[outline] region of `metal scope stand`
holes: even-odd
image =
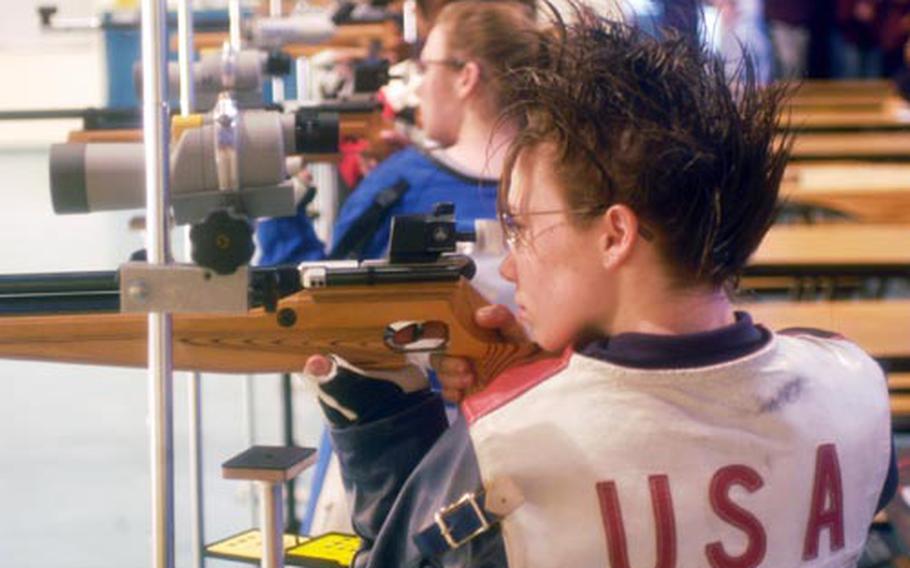
[[[316,449],[307,447],[253,446],[222,464],[222,474],[225,479],[240,479],[255,482],[260,492],[260,530],[262,538],[262,568],[284,568],[284,517],[282,503],[282,494],[284,483],[295,477],[316,461]]]

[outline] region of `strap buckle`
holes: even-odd
[[[488,530],[491,526],[477,501],[474,493],[466,493],[455,502],[443,508],[434,515],[434,520],[450,549],[455,549]],[[449,523],[449,518],[467,511],[472,511],[475,518],[470,520],[478,526],[470,533],[458,539],[453,533],[454,525]],[[457,520],[463,523],[468,519],[463,517]]]

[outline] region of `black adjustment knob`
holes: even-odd
[[[287,54],[280,51],[274,51],[269,53],[266,62],[266,74],[272,76],[285,76],[290,74],[292,69],[292,58]]]
[[[342,25],[351,21],[353,13],[357,6],[355,2],[345,1],[339,3],[335,12],[332,16],[333,23],[337,26]]]
[[[190,232],[190,237],[192,248],[191,257],[196,264],[223,275],[234,273],[239,267],[248,264],[254,254],[253,230],[251,224],[244,218],[236,215],[225,209],[219,209],[209,214],[203,222],[193,225]]]
[[[354,93],[375,93],[388,83],[390,79],[389,64],[388,60],[369,60],[359,62],[354,65]]]
[[[38,8],[38,12],[41,22],[42,27],[50,27],[52,18],[57,12],[58,10],[57,6],[51,5],[40,5]]]

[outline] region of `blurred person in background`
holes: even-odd
[[[898,74],[904,67],[904,57],[905,47],[910,36],[910,0],[885,0],[881,9],[882,15],[880,23],[879,44],[882,54],[882,72],[885,77],[891,78]]]
[[[879,48],[879,23],[882,13],[882,0],[836,0],[835,20],[836,28],[832,38],[833,59],[833,75],[837,78],[874,78],[881,76],[881,52]]]
[[[392,216],[407,213],[426,213],[439,201],[454,201],[461,229],[472,228],[475,218],[495,219],[495,190],[501,166],[501,150],[515,130],[504,124],[494,135],[493,126],[503,100],[505,87],[500,78],[509,68],[527,60],[534,52],[524,31],[535,27],[533,2],[471,0],[463,7],[440,6],[441,1],[418,4],[421,19],[445,17],[435,25],[416,64],[421,76],[418,94],[423,135],[429,144],[409,146],[392,155],[368,173],[343,204],[333,232],[333,242],[329,252],[317,237],[305,210],[301,208],[295,217],[277,218],[260,223],[257,234],[262,254],[261,265],[271,265],[327,258],[379,258],[385,253]],[[365,223],[365,216],[374,219]]]
[[[773,55],[764,18],[763,0],[710,0],[719,12],[720,28],[717,44],[720,53],[727,62],[727,76],[734,76],[743,63],[743,54],[747,54],[753,59],[756,76],[760,84],[767,84],[772,78]]]
[[[417,66],[422,76],[418,91],[423,135],[430,141],[425,147],[412,146],[395,154],[375,168],[361,183],[344,204],[337,220],[331,256],[341,258],[378,258],[386,252],[392,215],[408,213],[427,213],[440,201],[455,202],[460,230],[472,229],[475,219],[495,219],[495,192],[502,166],[503,152],[517,129],[512,123],[497,124],[496,119],[507,100],[508,85],[502,79],[509,70],[529,61],[534,52],[532,31],[535,27],[532,10],[518,2],[489,2],[467,0],[449,4],[442,9],[418,59]],[[376,205],[379,194],[399,186],[394,203],[382,211],[381,217],[366,233],[361,220]]]
[[[701,0],[659,0],[662,28],[676,30],[683,35],[692,38],[697,38],[699,33],[699,24],[701,20],[702,8]]]
[[[765,0],[765,13],[774,54],[774,78],[782,80],[796,80],[804,78],[807,73],[811,25],[816,13],[817,0]]]

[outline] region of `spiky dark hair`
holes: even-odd
[[[749,56],[733,77],[726,77],[723,59],[689,37],[670,31],[657,37],[626,23],[604,20],[576,2],[573,23],[566,23],[556,14],[553,29],[543,39],[538,63],[515,71],[507,79],[510,103],[504,115],[524,124],[512,146],[504,170],[499,207],[506,205],[512,171],[519,153],[545,142],[556,146],[556,173],[565,190],[567,205],[574,210],[601,212],[614,202],[629,205],[656,237],[659,248],[680,282],[723,284],[738,274],[773,221],[780,182],[789,153],[791,139],[778,137],[779,108],[785,94],[779,87],[760,88]],[[592,214],[577,213],[575,222],[584,223]]]

